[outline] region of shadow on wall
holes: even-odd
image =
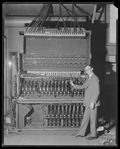
[[[116,117],[116,102],[117,98],[116,96],[117,92],[115,82],[116,74],[117,73],[113,71],[113,67],[111,63],[107,63],[106,65],[105,59],[106,55],[107,55],[106,46],[106,32],[107,24],[94,23],[91,27],[92,32],[91,41],[91,53],[92,55],[91,64],[94,69],[94,72],[98,77],[100,81],[100,100],[101,105],[98,110],[98,117],[104,116],[108,118],[109,117]],[[110,73],[110,75],[106,75],[106,67],[107,65],[107,68]],[[107,83],[108,82],[110,83]]]

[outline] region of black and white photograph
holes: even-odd
[[[4,2],[2,5],[2,67],[3,71],[2,78],[2,134],[2,147],[18,146],[53,146],[57,147],[68,146],[99,146],[104,147],[108,146],[113,147],[118,147],[118,97],[118,90],[118,72],[117,68],[118,60],[117,53],[118,41],[118,7],[112,2],[29,2]]]

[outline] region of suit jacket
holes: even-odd
[[[94,102],[96,106],[99,106],[100,105],[99,96],[100,92],[99,81],[98,77],[93,73],[91,77],[89,78],[91,79],[87,79],[83,85],[74,85],[74,87],[72,88],[81,89],[85,88],[85,93],[84,102],[84,106],[89,107],[92,101],[93,102]]]

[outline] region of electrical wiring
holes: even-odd
[[[29,110],[33,109],[34,108],[30,105],[26,105],[27,108],[28,106]]]
[[[59,20],[61,18],[61,11],[59,6],[59,10],[60,10],[60,15],[56,26],[56,29],[59,23]],[[59,5],[60,6],[60,5]]]
[[[45,4],[44,4],[37,15],[27,27],[26,30],[27,33],[29,27],[32,23],[34,24],[30,27],[34,26],[37,21],[35,20],[39,19],[39,14],[40,16],[43,10],[44,10]],[[35,22],[35,23],[32,22],[36,21]]]
[[[40,10],[40,11],[36,18],[32,21],[31,23],[31,25],[33,21],[34,23],[34,21],[35,19],[35,23],[32,24],[34,25],[31,26],[28,32],[30,33],[31,32],[35,29],[35,25],[36,26],[39,24],[41,17],[39,17],[44,11],[45,5],[45,3]]]
[[[49,4],[45,7],[49,7],[45,9],[48,9],[45,11],[47,11],[45,15],[43,15],[41,23],[42,25],[46,17],[50,10],[51,5]]]
[[[68,14],[68,15],[72,16],[71,15],[66,7],[62,4],[62,5],[66,10]],[[71,18],[71,22],[70,29],[72,25],[72,20]]]
[[[70,15],[71,17],[74,17],[69,13],[69,11],[72,12],[72,14],[75,14],[76,16],[78,15],[69,10],[71,11],[65,7],[63,4],[62,5],[66,10],[68,14]],[[70,29],[72,25],[72,20],[71,21]],[[79,23],[78,25],[80,29]],[[76,21],[77,21],[77,18],[76,18]],[[75,20],[75,19],[74,20]],[[75,22],[75,21],[74,21]],[[78,23],[78,22],[77,22]]]
[[[26,30],[27,33],[40,32],[38,31],[42,29],[42,26],[44,22],[51,10],[51,5],[53,4],[48,4],[47,6],[44,4],[41,9],[39,13],[27,27]],[[67,8],[62,4],[58,5],[60,6],[60,15],[57,22],[56,27],[57,28],[59,23],[60,17],[63,21],[64,30],[63,30],[64,32],[66,28],[67,30],[67,26],[64,19],[63,19],[61,11],[61,6],[63,6],[66,10],[69,16],[70,15],[71,15],[74,21],[74,23],[71,18],[71,23],[70,27],[71,27],[73,22],[74,24],[74,32],[76,28],[76,23],[79,28],[80,28],[78,21],[76,15],[77,17],[77,15],[74,10],[75,5],[72,5],[72,11]],[[30,28],[28,27],[31,26]],[[71,13],[73,14],[70,14]]]
[[[72,26],[73,21],[72,23],[72,17],[71,20],[70,29]]]
[[[46,7],[48,7],[48,8],[46,8],[47,9],[47,13],[45,15],[44,14],[40,17],[39,21],[37,22],[37,24],[35,24],[34,28],[33,28],[32,32],[34,32],[37,29],[38,32],[39,28],[41,29],[41,26],[40,23],[43,24],[43,22],[45,20],[45,18],[48,13],[48,12],[50,8],[50,5],[49,4]],[[43,10],[43,14],[45,9]],[[37,26],[40,25],[40,27]],[[40,22],[40,20],[42,21]],[[37,28],[38,27],[38,28]]]
[[[44,23],[45,20],[47,16],[51,10],[51,5],[49,5],[48,8],[47,12],[42,21],[40,27],[41,28],[43,23]]]
[[[45,20],[48,16],[49,12],[50,14],[52,4],[44,4],[40,10],[39,14],[37,15],[27,27],[25,33],[29,33],[38,32],[42,29],[42,26]],[[59,22],[60,18],[63,20],[64,31],[63,29],[64,32],[66,28],[68,28],[66,24],[64,19],[63,18],[61,11],[61,6],[63,6],[66,10],[69,16],[70,15],[72,18],[71,19],[70,29],[73,23],[74,32],[76,29],[76,27],[78,26],[79,29],[80,27],[80,26],[77,19],[78,14],[76,14],[75,9],[76,6],[77,8],[76,4],[72,4],[72,11],[67,8],[62,4],[59,4],[60,8],[59,6],[60,10],[60,15],[57,22],[56,27],[57,28],[60,21]],[[72,21],[73,18],[74,21]],[[78,25],[76,26],[76,24]]]
[[[67,26],[66,25],[62,16],[62,15],[61,15],[61,17],[63,21],[64,28],[65,30]],[[60,15],[61,13],[62,14],[61,11],[61,3],[60,5]]]
[[[47,16],[49,17],[45,20],[47,21],[51,21],[51,16]]]
[[[90,14],[86,11],[85,11],[75,4],[76,8],[81,12],[82,12],[88,16],[90,16]]]
[[[15,100],[12,103],[10,107],[10,110],[7,113],[6,115],[4,115],[4,118],[10,114],[11,114],[11,113],[14,114],[12,116],[14,120],[14,123],[12,123],[12,125],[10,124],[11,127],[12,127],[13,130],[11,131],[9,129],[6,129],[7,133],[8,136],[9,134],[12,135],[13,133],[16,133],[15,123],[17,122],[15,121],[15,113],[13,113],[13,110],[14,110],[14,112],[15,112],[15,109],[14,109],[15,108],[15,105],[17,103],[18,97],[15,98],[13,98]],[[7,123],[4,123],[5,126]],[[15,129],[13,129],[14,127]],[[8,98],[8,97],[7,97]],[[8,125],[9,125],[9,124]]]
[[[75,21],[74,12],[73,14],[74,24],[74,32],[76,28],[75,29],[76,26]],[[72,13],[74,9],[74,5],[72,3]]]
[[[12,111],[13,107],[14,109],[14,104],[16,103],[18,98],[13,98],[15,99],[10,106],[10,110],[7,112],[8,113],[4,115],[4,117],[8,116]],[[3,98],[8,98],[10,101],[10,98],[9,97],[5,97]]]
[[[35,31],[35,30],[38,31],[39,27],[38,27],[43,20],[44,17],[44,12],[45,12],[45,6],[42,12],[43,14],[41,16],[40,15],[38,21],[37,20],[35,26],[34,26],[32,31]],[[46,6],[47,7],[47,6]],[[38,28],[37,27],[38,27]],[[37,29],[37,30],[36,29]]]
[[[60,15],[59,17],[55,28],[57,28],[59,23]]]
[[[80,26],[77,19],[75,11],[75,9],[72,10],[74,11],[76,22],[79,28],[80,28]],[[75,7],[75,3],[74,6],[73,8]]]
[[[59,19],[61,18],[61,12],[60,15],[58,19],[57,24],[55,28],[57,28],[59,23]]]
[[[63,8],[67,11],[68,15],[71,15],[63,4],[62,3]],[[67,19],[68,21],[69,16]]]
[[[67,8],[65,9],[67,10],[73,14],[74,13],[65,6],[63,4],[63,7]],[[75,14],[78,16],[80,15]]]
[[[59,20],[61,17],[61,6],[59,4],[60,8],[59,6],[60,11],[60,15],[58,20],[56,28],[57,28],[58,24],[59,24]]]
[[[41,16],[41,18],[40,18],[35,22],[34,26],[30,27],[29,32],[30,33],[31,33],[37,29],[37,25],[38,26],[43,16]]]

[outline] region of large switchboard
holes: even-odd
[[[23,129],[32,128],[32,125],[36,126],[36,128],[48,128],[48,127],[52,128],[57,127],[57,128],[80,127],[83,115],[83,106],[85,89],[73,89],[70,84],[70,80],[73,80],[74,83],[78,85],[82,85],[87,78],[86,74],[84,72],[84,67],[90,63],[90,45],[91,31],[85,31],[81,33],[61,33],[48,30],[43,33],[33,34],[34,33],[24,34],[23,38],[24,44],[24,48],[23,53],[18,53],[18,60],[19,70],[17,90],[18,90],[18,96],[19,96],[16,107],[16,113],[18,113],[16,116],[17,121],[16,122],[16,128]]]

